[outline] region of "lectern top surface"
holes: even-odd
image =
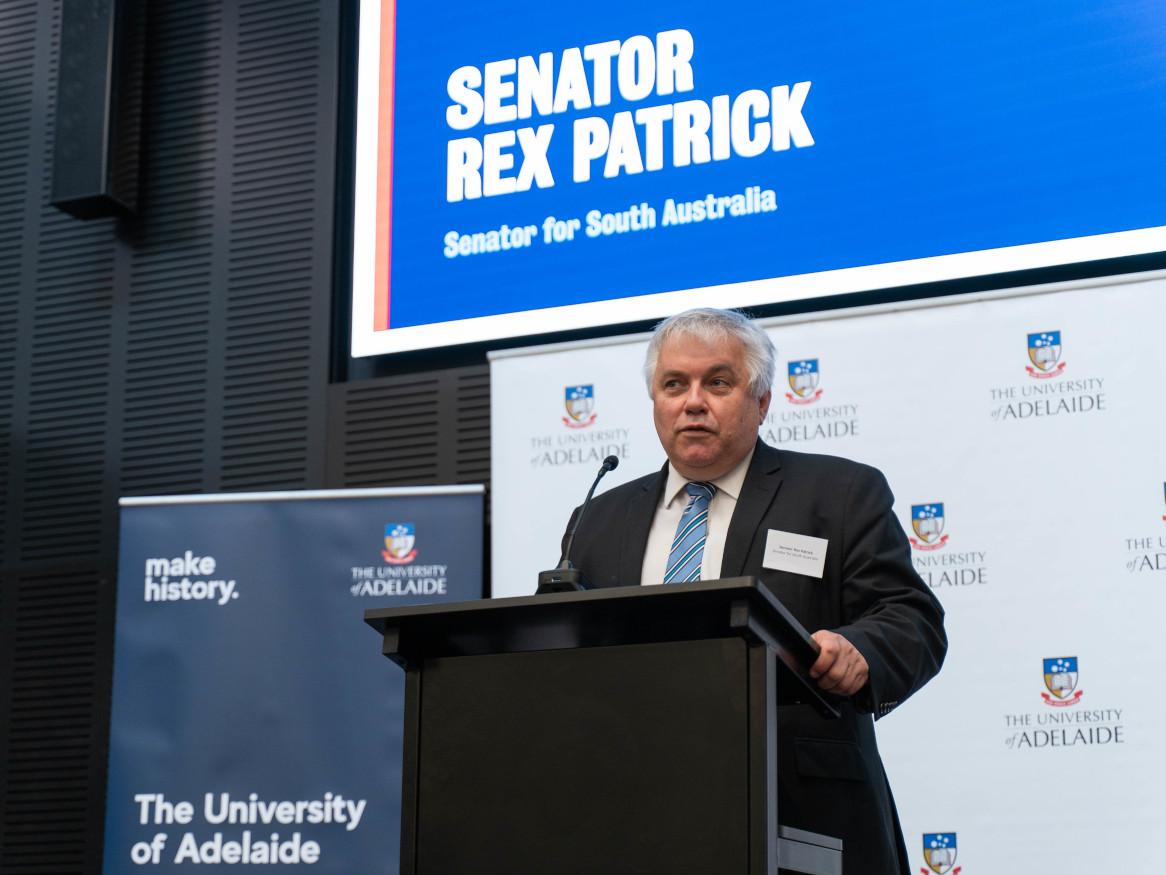
[[[735,637],[770,646],[819,707],[825,705],[807,674],[818,654],[818,644],[772,592],[752,576],[654,587],[630,586],[509,598],[366,610],[365,621],[384,636],[383,653],[405,667],[427,658],[523,652]]]
[[[654,587],[630,586],[531,596],[367,610],[364,621],[383,635],[382,654],[410,671],[428,659],[732,638],[767,647],[776,653],[779,670],[793,682],[784,684],[783,702],[808,702],[825,716],[839,715],[828,694],[820,692],[808,673],[819,652],[818,644],[772,592],[755,578],[749,576]]]
[[[804,629],[773,594],[753,577],[746,576],[707,581],[647,587],[640,586],[610,587],[570,592],[401,607],[368,609],[365,613],[365,622],[382,633],[388,621],[402,620],[406,618],[494,612],[528,608],[549,608],[617,602],[622,603],[658,601],[709,600],[721,601],[732,598],[756,599],[804,633]],[[804,637],[816,648],[807,632]]]

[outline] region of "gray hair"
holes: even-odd
[[[650,396],[653,391],[653,380],[661,348],[668,339],[675,337],[694,338],[706,343],[714,343],[730,339],[739,341],[743,348],[749,389],[753,397],[759,398],[771,390],[776,362],[776,349],[766,332],[740,311],[709,308],[697,308],[671,316],[658,324],[648,346],[644,367],[644,374]]]

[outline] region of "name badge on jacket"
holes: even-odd
[[[771,529],[768,531],[763,562],[764,568],[818,578],[822,578],[828,542],[826,539]]]

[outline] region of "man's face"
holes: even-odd
[[[654,424],[663,448],[675,468],[689,480],[712,480],[732,470],[749,452],[757,440],[759,427],[768,409],[771,393],[755,399],[749,389],[743,348],[739,340],[729,338],[709,344],[692,337],[673,336],[662,344],[652,382]]]

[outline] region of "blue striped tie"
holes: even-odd
[[[709,504],[717,488],[713,484],[702,482],[689,482],[685,488],[690,500],[681,517],[668,559],[664,584],[700,580],[704,545],[707,539]]]

